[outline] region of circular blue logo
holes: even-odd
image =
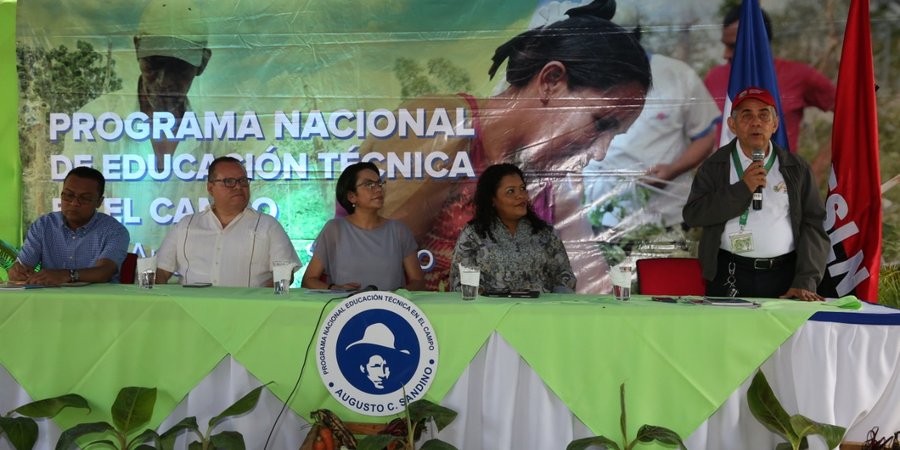
[[[391,292],[374,291],[357,294],[345,300],[334,308],[322,323],[317,342],[317,365],[321,379],[333,397],[349,410],[365,415],[376,416],[394,415],[403,411],[404,405],[422,398],[428,390],[436,375],[439,351],[436,334],[427,318],[414,303]]]
[[[347,322],[338,337],[336,349],[338,365],[342,374],[351,385],[364,392],[374,394],[396,391],[411,380],[418,366],[420,351],[416,333],[406,320],[395,313],[387,310],[368,310],[358,314]]]

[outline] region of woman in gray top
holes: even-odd
[[[417,257],[417,244],[410,230],[400,222],[386,219],[378,214],[384,204],[385,192],[385,182],[380,178],[378,169],[374,164],[360,162],[347,167],[339,177],[336,188],[336,200],[350,215],[328,221],[314,243],[314,253],[303,277],[302,286],[306,288],[355,290],[364,287],[373,287],[383,290],[405,288],[409,290],[424,290],[424,276]]]
[[[534,290],[546,292],[573,292],[576,281],[565,248],[551,226],[542,220],[532,211],[522,171],[513,164],[499,164],[488,167],[478,179],[474,198],[475,215],[462,231],[455,247],[450,275],[450,287],[455,290],[460,290],[459,265],[480,268],[480,287],[492,291],[517,290]]]

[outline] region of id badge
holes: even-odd
[[[737,254],[749,252],[753,250],[753,246],[752,233],[746,232],[735,232],[737,233],[730,234],[729,237],[733,253]]]

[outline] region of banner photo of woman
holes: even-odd
[[[130,250],[141,255],[154,253],[171,227],[185,216],[210,207],[207,185],[209,163],[226,154],[242,162],[253,185],[250,207],[275,217],[283,226],[305,267],[314,255],[314,241],[328,220],[349,214],[334,198],[335,184],[343,169],[359,162],[373,162],[388,192],[379,213],[408,227],[415,239],[427,290],[447,290],[453,249],[461,231],[474,215],[473,194],[480,173],[492,164],[515,164],[527,175],[530,206],[561,238],[577,279],[576,292],[609,293],[609,267],[646,255],[687,256],[696,237],[682,227],[680,212],[695,168],[712,149],[719,111],[694,66],[655,50],[671,51],[675,32],[647,31],[641,24],[672,23],[703,11],[700,23],[719,23],[714,11],[656,1],[653,9],[633,0],[451,2],[378,1],[244,2],[173,0],[74,2],[31,0],[18,3],[17,34],[20,82],[20,156],[23,168],[23,226],[60,206],[61,181],[72,167],[89,166],[100,170],[108,182],[102,209],[126,226],[132,237]],[[697,48],[701,63],[716,62],[718,42],[712,33]]]

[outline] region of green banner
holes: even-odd
[[[600,1],[604,8],[575,9],[588,1],[518,0],[448,2],[316,0],[299,5],[287,0],[247,2],[164,0],[59,3],[55,0],[27,0],[19,5],[16,22],[17,67],[21,76],[19,141],[21,168],[7,163],[2,168],[24,174],[22,225],[60,207],[61,182],[72,166],[87,165],[101,169],[108,181],[103,209],[129,228],[134,253],[151,253],[180,218],[208,207],[207,168],[214,157],[231,154],[243,161],[252,180],[251,206],[279,219],[304,264],[312,257],[311,245],[326,221],[345,212],[334,200],[335,180],[345,166],[359,160],[376,162],[388,183],[381,215],[404,222],[414,232],[429,289],[445,288],[453,246],[462,226],[473,216],[470,202],[476,177],[490,164],[509,161],[524,169],[533,211],[553,225],[566,246],[581,292],[609,292],[608,268],[628,256],[688,256],[698,236],[683,230],[681,212],[695,168],[712,149],[724,93],[715,91],[722,80],[702,77],[723,72],[722,17],[730,2],[638,0]],[[817,68],[833,78],[833,51],[811,47],[840,39],[841,27],[830,27],[826,37],[814,38],[824,24],[841,23],[843,10],[804,0],[802,7],[783,1],[766,4],[778,30],[775,54],[832,61]],[[803,92],[782,92],[798,127],[804,108],[829,106],[804,103]]]
[[[17,125],[18,109],[18,92],[15,59],[16,1],[1,0],[0,5],[0,190],[4,198],[4,212],[0,216],[0,239],[18,247],[21,240],[21,201],[21,177],[22,173],[18,149],[18,129]]]

